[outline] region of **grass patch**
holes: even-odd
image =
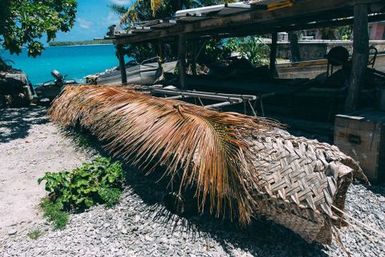
[[[106,206],[106,207],[110,208],[117,204],[119,202],[122,192],[122,190],[118,188],[102,188],[99,190],[99,194],[101,198],[104,202]]]
[[[41,205],[42,211],[43,209],[44,217],[46,218],[52,223],[55,229],[60,229],[58,230],[64,229],[67,224],[69,220],[69,213],[65,211],[63,211],[63,207],[61,203],[52,201],[48,198],[43,198]]]
[[[37,240],[40,236],[44,235],[42,234],[44,233],[39,230],[34,230],[30,232],[26,235],[31,239],[33,240]]]

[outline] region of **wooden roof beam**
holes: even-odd
[[[339,18],[353,16],[353,6],[351,0],[299,0],[290,8],[281,9],[274,11],[265,11],[255,10],[238,14],[221,17],[214,17],[210,19],[183,24],[179,24],[165,29],[155,30],[145,34],[137,35],[128,38],[123,36],[117,36],[115,42],[119,44],[124,44],[142,42],[169,37],[176,36],[180,34],[210,34],[219,29],[227,30],[237,28],[241,28],[245,26],[265,26],[265,24],[272,24],[277,23],[277,27],[284,27],[287,20],[297,20],[311,17],[314,21],[325,19],[320,15],[327,13],[332,18]],[[382,2],[379,0],[363,0],[372,3],[377,3]],[[267,33],[277,29],[273,27],[269,32],[269,28],[265,28]]]

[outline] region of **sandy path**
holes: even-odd
[[[45,195],[43,186],[37,184],[37,179],[42,176],[47,171],[59,171],[76,167],[86,160],[90,158],[91,155],[77,149],[73,142],[59,133],[59,129],[47,120],[46,109],[42,108],[25,108],[21,109],[0,109],[0,238],[9,234],[16,233],[25,226],[42,218],[37,207],[41,198]]]

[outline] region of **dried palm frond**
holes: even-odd
[[[162,0],[151,0],[151,9],[154,17],[157,11],[161,6],[163,2]]]
[[[163,176],[178,184],[180,193],[191,187],[196,189],[199,210],[204,211],[209,207],[210,214],[235,216],[241,224],[247,224],[253,216],[262,215],[293,230],[307,240],[330,244],[333,228],[341,225],[343,216],[333,211],[333,206],[343,210],[346,192],[354,173],[360,174],[360,167],[351,159],[332,146],[301,138],[294,137],[279,128],[274,122],[261,118],[250,117],[234,113],[221,113],[178,101],[154,97],[121,87],[69,86],[54,103],[50,111],[51,119],[65,127],[79,125],[86,128],[104,142],[108,142],[106,147],[112,154],[119,156],[148,173],[153,172],[156,167],[163,166],[165,171]]]
[[[132,2],[131,1],[131,6],[123,13],[121,13],[120,23],[123,24],[131,22],[136,22],[138,19],[138,10],[137,10],[139,5],[142,4],[143,0],[137,0]],[[151,12],[153,17],[155,17],[157,12],[161,7],[164,2],[163,0],[151,0],[150,3]],[[121,6],[112,5],[114,6],[112,6],[115,11],[120,11],[122,10],[118,8]]]
[[[258,121],[252,118],[235,114],[223,114],[183,103],[154,97],[117,87],[68,87],[59,99],[53,105],[51,112],[52,119],[66,126],[74,125],[79,122],[81,126],[91,130],[99,139],[110,142],[107,147],[114,155],[122,157],[150,173],[158,165],[167,166],[165,176],[173,178],[178,176],[181,169],[180,191],[195,184],[199,201],[199,209],[203,211],[209,196],[210,210],[218,216],[225,210],[238,210],[237,216],[244,224],[250,220],[252,203],[239,172],[244,171],[252,175],[257,174],[253,166],[248,163],[244,157],[249,148],[245,140],[240,139],[238,129],[253,129],[258,126],[263,130],[271,126],[270,122],[263,120]],[[234,201],[237,206],[233,208]]]

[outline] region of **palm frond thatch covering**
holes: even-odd
[[[327,243],[331,242],[333,229],[343,224],[341,214],[334,212],[332,206],[344,209],[345,196],[354,174],[362,174],[359,166],[335,147],[306,139],[292,136],[278,127],[274,122],[261,118],[255,118],[233,113],[221,113],[178,101],[154,97],[121,87],[68,86],[50,109],[50,114],[53,121],[65,127],[78,126],[84,127],[104,142],[108,142],[106,147],[111,153],[124,159],[148,173],[152,172],[161,165],[165,170],[163,176],[178,184],[180,193],[189,188],[195,188],[200,211],[207,211],[218,216],[226,215],[237,219],[241,224],[247,224],[254,216],[264,216],[296,232],[306,240]]]

